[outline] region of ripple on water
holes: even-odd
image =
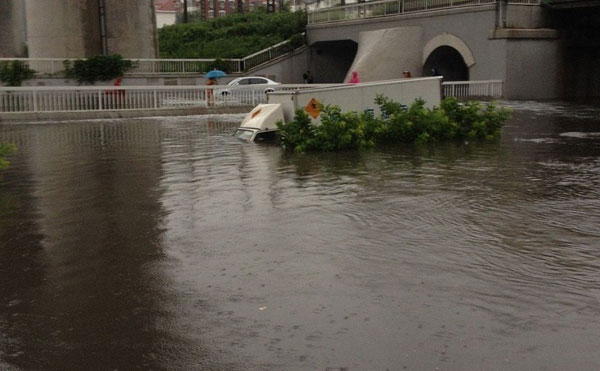
[[[597,327],[600,273],[600,154],[597,135],[559,135],[584,132],[598,122],[588,117],[599,109],[577,110],[583,117],[576,118],[567,104],[511,103],[517,113],[498,143],[387,148],[357,153],[286,155],[279,148],[239,142],[230,134],[239,123],[205,122],[203,118],[133,120],[45,126],[0,126],[0,140],[15,139],[20,148],[0,190],[1,223],[9,223],[14,249],[1,250],[0,271],[13,273],[0,283],[13,301],[30,294],[27,317],[42,321],[54,312],[64,313],[72,303],[90,303],[90,289],[97,297],[92,311],[77,310],[81,327],[107,320],[111,314],[134,320],[144,313],[144,326],[127,328],[129,338],[147,340],[153,354],[165,354],[159,369],[177,369],[171,358],[194,364],[203,349],[219,364],[219,354],[249,359],[248,368],[263,370],[261,360],[279,357],[285,369],[306,352],[317,367],[320,353],[304,347],[306,338],[317,349],[352,349],[372,343],[390,363],[381,369],[396,367],[397,349],[387,350],[379,344],[418,343],[424,355],[435,353],[442,335],[476,347],[477,361],[483,348],[510,353],[521,351],[534,342],[556,350],[565,332],[556,335],[547,328],[566,330],[575,348],[599,340],[591,332]],[[44,322],[43,333],[35,323],[17,322],[9,336],[37,350],[39,336],[52,344],[46,333],[74,326],[70,318]],[[132,369],[148,354],[145,347],[130,347],[122,342],[122,326],[107,334],[100,359],[128,348],[134,359],[110,368]],[[276,354],[261,347],[275,325],[287,328],[298,325],[307,333],[300,342],[284,338]],[[20,356],[43,365],[61,356],[85,365],[90,354],[67,352],[50,355],[41,351]],[[80,337],[63,331],[60,346],[94,348],[98,346],[85,330]],[[20,229],[40,229],[31,258],[20,249],[29,232]],[[333,321],[360,316],[366,321],[348,321],[341,336]],[[7,285],[8,280],[27,282],[29,288],[42,287],[41,293]],[[441,320],[453,325],[441,332],[426,331]],[[97,272],[109,272],[102,277],[116,286],[105,291]],[[407,330],[414,318],[424,323],[416,333]],[[112,306],[116,289],[128,298]],[[7,310],[0,304],[0,327],[4,327]],[[373,366],[356,356],[357,370]],[[336,364],[343,364],[343,356],[330,352]],[[333,322],[318,321],[327,314]],[[500,361],[489,368],[504,368]],[[595,355],[576,354],[594,360]]]

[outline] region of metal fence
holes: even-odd
[[[216,59],[131,59],[135,67],[125,75],[160,74],[202,74],[210,70]],[[240,59],[221,59],[227,66],[227,70],[231,73],[241,73],[262,64],[291,52],[297,47],[288,40],[279,43]],[[73,62],[78,59],[73,58],[0,58],[0,62],[21,61],[36,71],[38,75],[45,75],[56,76],[64,74],[64,65],[65,61]]]
[[[219,86],[130,86],[116,87],[112,86],[78,87],[0,87],[0,113],[29,112],[64,112],[163,109],[190,107],[207,107],[252,106],[267,102],[267,93],[274,91],[311,89],[328,87],[349,86],[345,84],[291,84],[289,85],[262,85],[241,87]],[[503,97],[503,80],[487,80],[485,81],[459,81],[442,83],[443,95],[467,99],[495,99]]]
[[[280,90],[293,90],[336,85],[339,84],[303,85],[284,85],[236,87],[222,86],[155,86],[151,87],[139,86],[115,87],[111,86],[99,87],[30,87],[0,88],[0,113],[29,112],[62,112],[167,109],[190,107],[254,106],[261,103],[266,103],[268,92]]]
[[[248,70],[274,59],[287,54],[295,50],[297,46],[293,44],[288,40],[282,42],[245,57],[241,59],[243,69]],[[302,35],[304,36],[304,32]]]
[[[503,97],[503,80],[485,80],[483,81],[458,81],[444,82],[442,83],[443,95],[447,97],[454,97],[464,99],[499,99]]]
[[[337,6],[329,8],[312,10],[308,12],[308,23],[313,24],[345,21],[368,18],[389,16],[409,13],[422,12],[444,9],[494,4],[498,0],[386,0],[361,3],[343,6]],[[510,0],[508,4],[525,5],[539,5],[541,0]]]

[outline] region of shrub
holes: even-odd
[[[77,79],[78,83],[87,83],[92,84],[97,81],[108,81],[124,75],[125,72],[135,67],[133,61],[124,59],[119,55],[115,55],[107,56],[99,55],[83,60],[80,59],[73,62],[66,60],[63,63],[66,77]]]
[[[0,143],[0,170],[5,169],[7,168],[10,163],[6,160],[5,159],[6,156],[16,151],[16,146],[12,144]]]
[[[303,34],[301,33],[297,33],[293,35],[289,39],[292,50],[293,49],[295,49],[305,44],[305,39]]]
[[[30,67],[21,61],[17,60],[16,61],[2,62],[0,64],[0,81],[1,81],[8,86],[20,86],[24,80],[31,79],[35,74],[37,72],[29,68]]]
[[[509,116],[509,111],[503,108],[498,109],[493,103],[484,108],[477,102],[461,104],[454,98],[445,98],[439,107],[429,109],[425,107],[425,101],[418,99],[409,106],[400,104],[378,95],[375,102],[381,107],[382,116],[374,117],[365,113],[342,113],[338,106],[328,106],[322,109],[320,125],[314,125],[304,110],[298,110],[293,120],[288,123],[278,123],[280,141],[284,148],[300,152],[316,150],[331,151],[368,148],[377,143],[386,144],[411,143],[418,144],[452,140],[488,140],[498,136],[503,125]]]
[[[258,9],[252,12],[242,13],[235,13],[209,20],[198,20],[184,24],[178,24],[161,27],[158,32],[160,56],[164,58],[242,58],[253,53],[290,38],[294,35],[304,32],[307,20],[305,12],[287,12],[267,13],[263,10]]]

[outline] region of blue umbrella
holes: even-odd
[[[218,78],[227,76],[228,75],[224,72],[220,70],[215,69],[210,71],[203,76],[206,78]]]

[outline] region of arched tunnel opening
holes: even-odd
[[[309,63],[311,74],[314,79],[314,83],[342,83],[355,58],[358,48],[358,44],[351,40],[340,40],[338,41],[332,41],[318,42],[311,45],[310,54],[310,63]]]
[[[455,49],[449,46],[441,46],[437,48],[429,55],[423,68],[423,76],[430,76],[434,75],[434,68],[438,73],[438,74],[443,76],[446,81],[469,81],[469,72],[468,67],[460,53]]]

